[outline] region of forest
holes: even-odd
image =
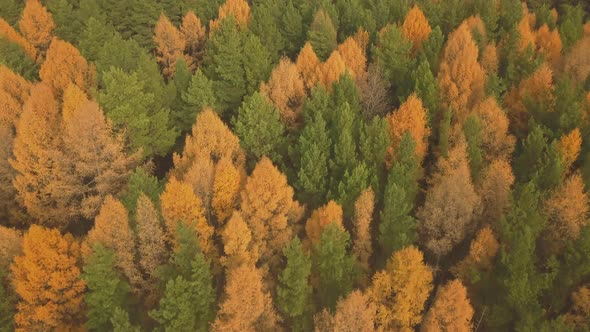
[[[486,332],[590,332],[590,195],[590,119],[590,2],[581,0],[150,0],[0,0],[0,332],[19,331],[183,331]]]

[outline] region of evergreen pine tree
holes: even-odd
[[[194,123],[197,115],[199,113],[206,108],[210,108],[220,113],[217,103],[215,93],[213,89],[213,82],[207,78],[200,68],[199,68],[191,78],[188,88],[181,96],[184,106],[184,108],[178,120],[181,124],[179,128],[184,131],[189,130]]]

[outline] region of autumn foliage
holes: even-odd
[[[414,52],[421,50],[423,42],[427,39],[429,35],[432,30],[424,14],[420,8],[416,5],[414,5],[407,14],[405,19],[402,25],[402,32],[408,39],[412,41],[413,45]]]

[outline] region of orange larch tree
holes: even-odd
[[[456,119],[460,124],[464,121],[470,112],[470,108],[484,96],[485,73],[478,61],[478,49],[477,45],[473,39],[471,33],[467,24],[463,23],[454,31],[450,34],[442,55],[438,77],[438,81],[440,86],[441,100],[443,105],[453,111]]]
[[[589,34],[574,44],[569,51],[565,57],[564,62],[564,71],[572,78],[579,83],[585,81],[590,73],[590,60],[587,55],[590,48],[590,34]]]
[[[383,330],[409,331],[421,322],[425,304],[433,287],[433,274],[431,270],[423,261],[423,254],[416,247],[410,246],[394,253],[387,263],[385,270],[376,273],[373,279],[373,283],[368,291],[370,299],[377,307],[376,321],[379,328]]]
[[[216,166],[209,156],[197,155],[193,160],[187,173],[184,175],[183,180],[192,187],[193,191],[201,201],[202,206],[204,211],[204,215],[209,219],[212,215],[213,211],[212,206],[212,200],[214,193],[214,186]]]
[[[10,70],[9,68],[3,65],[0,65],[0,123],[11,127],[15,126],[16,122],[20,115],[24,104],[29,95],[32,84],[19,75]]]
[[[186,46],[186,42],[182,33],[170,21],[163,13],[161,15],[155,27],[153,40],[156,45],[156,58],[162,69],[162,73],[165,77],[170,78],[174,76],[176,65],[178,58],[182,57]]]
[[[229,158],[226,157],[221,159],[216,165],[214,182],[213,185],[213,194],[211,204],[217,218],[218,224],[222,225],[225,220],[232,215],[233,210],[236,208],[238,196],[241,186],[242,175],[239,169],[236,168]]]
[[[201,63],[203,59],[204,47],[206,36],[206,29],[202,24],[200,20],[191,9],[183,17],[180,31],[185,42],[185,57],[187,58],[187,62],[192,69],[196,69]]]
[[[0,225],[0,269],[4,271],[8,271],[10,266],[13,262],[13,258],[17,256],[22,254],[22,236],[21,232],[15,229],[6,227]]]
[[[21,35],[8,23],[4,19],[0,18],[0,37],[6,38],[7,40],[15,43],[22,47],[24,51],[31,59],[36,60],[38,55],[35,47],[30,43]]]
[[[498,53],[497,46],[493,43],[489,43],[491,44],[486,45],[482,52],[480,61],[483,68],[487,76],[492,74],[497,73],[499,64]]]
[[[212,331],[272,331],[278,328],[277,324],[280,319],[274,308],[271,295],[265,288],[262,278],[262,273],[252,265],[243,265],[229,272],[225,289],[224,300],[221,304],[217,317],[212,326]]]
[[[320,242],[322,233],[330,224],[335,223],[344,231],[343,220],[343,211],[341,206],[332,200],[326,204],[313,211],[310,217],[306,222],[305,228],[307,237],[313,246],[317,245]]]
[[[416,5],[414,5],[407,14],[401,28],[403,33],[413,44],[413,50],[414,54],[422,49],[422,44],[429,36],[432,30],[427,19],[421,9]]]
[[[285,57],[280,60],[278,65],[274,68],[268,82],[261,85],[261,93],[274,104],[279,111],[282,122],[291,128],[298,126],[301,122],[302,108],[306,95],[304,82],[300,73],[296,65],[292,61]]]
[[[279,171],[268,158],[264,157],[256,165],[241,192],[241,214],[252,233],[253,239],[253,245],[259,249],[260,259],[260,265],[275,268],[281,261],[283,247],[291,240],[295,224],[301,218],[302,210],[298,202],[293,199],[294,191],[288,184],[286,176]]]
[[[395,154],[404,134],[409,131],[416,145],[415,152],[417,160],[421,163],[426,154],[428,146],[428,139],[430,134],[430,130],[427,125],[427,118],[426,111],[420,99],[416,94],[412,94],[408,98],[400,107],[399,109],[387,115],[387,119],[389,126],[389,131],[392,142],[391,153]]]
[[[45,54],[54,35],[55,24],[51,14],[38,0],[27,0],[19,24],[19,28],[25,39],[37,49],[42,58],[44,54]]]
[[[471,282],[470,276],[472,271],[488,271],[492,269],[494,265],[494,259],[500,248],[500,245],[490,227],[485,227],[480,229],[471,243],[468,255],[456,265],[451,268],[451,272],[465,284],[470,284]]]
[[[53,92],[57,97],[61,97],[65,89],[71,84],[77,85],[81,89],[89,94],[91,88],[94,84],[95,74],[94,69],[89,66],[86,60],[74,46],[67,42],[54,38],[51,43],[47,52],[45,61],[41,67],[39,72],[39,76],[43,82],[50,86]]]
[[[135,237],[131,229],[127,210],[120,201],[116,200],[112,196],[108,196],[104,201],[97,216],[96,215],[94,226],[89,232],[82,246],[82,255],[86,259],[91,256],[94,251],[94,245],[99,244],[113,251],[116,257],[116,266],[128,280],[129,284],[133,286],[135,291],[138,291],[142,280],[140,273],[135,263]]]
[[[471,332],[473,328],[472,318],[474,313],[473,309],[467,295],[467,290],[459,280],[453,280],[439,287],[437,291],[432,305],[424,318],[424,321],[421,327],[421,331],[444,331],[442,330],[461,332]]]
[[[234,16],[239,27],[243,28],[247,27],[250,21],[250,8],[247,1],[243,0],[227,0],[223,5],[219,7],[219,10],[217,19],[210,21],[210,31],[214,31],[219,28],[223,19],[230,15]]]
[[[79,246],[75,239],[69,234],[62,236],[58,230],[45,228],[33,225],[23,237],[23,255],[15,257],[14,262],[11,268],[14,275],[13,285],[19,298],[17,306],[18,312],[15,316],[15,322],[19,330],[26,331],[40,331],[49,329],[60,330],[67,330],[82,328],[81,323],[83,316],[82,309],[83,293],[85,289],[85,283],[80,277],[80,271],[78,267],[79,255]]]
[[[305,87],[310,90],[318,83],[320,78],[318,75],[319,71],[318,68],[320,65],[320,61],[309,42],[306,42],[304,46],[301,50],[296,60],[296,66],[302,77]]]
[[[536,31],[535,41],[538,51],[545,56],[547,60],[552,66],[552,68],[556,69],[560,67],[561,63],[561,57],[563,45],[560,37],[558,29],[550,30],[546,23]]]
[[[571,168],[572,164],[576,161],[581,151],[582,139],[580,131],[577,127],[568,134],[564,134],[559,140],[558,147],[562,157],[562,162],[565,170],[567,171]]]
[[[370,332],[375,331],[376,305],[370,301],[368,295],[363,293],[359,290],[355,290],[346,297],[338,301],[335,314],[333,320],[333,332]]]
[[[519,34],[518,51],[522,53],[528,48],[535,49],[535,34],[532,28],[528,18],[525,14],[522,19],[518,25],[517,28]]]
[[[370,274],[370,259],[372,255],[372,240],[371,236],[372,232],[371,226],[375,205],[375,195],[371,187],[362,192],[355,202],[353,224],[354,228],[353,235],[353,252],[359,260],[360,265],[367,278]],[[362,281],[366,283],[367,279]]]
[[[226,266],[226,269],[231,270],[245,264],[246,265],[253,266],[258,261],[258,250],[253,244],[252,233],[238,211],[235,211],[223,228],[221,235],[225,256],[221,258],[222,265]]]
[[[74,84],[70,84],[64,91],[62,102],[62,117],[65,119],[70,119],[76,116],[76,112],[89,101],[88,97],[84,91]]]
[[[318,75],[320,79],[320,83],[324,85],[329,91],[331,91],[333,83],[339,80],[340,76],[345,73],[346,69],[346,65],[340,54],[336,49],[330,55],[327,60],[318,67],[319,71]]]
[[[504,159],[508,160],[511,156],[515,147],[515,137],[509,133],[509,121],[505,112],[499,106],[496,99],[492,97],[488,97],[476,106],[475,112],[481,122],[480,145],[484,153],[484,158],[489,161],[496,159]]]
[[[367,59],[364,51],[352,37],[349,37],[341,44],[336,48],[351,75],[356,78],[361,79],[365,76],[366,72],[366,65]]]

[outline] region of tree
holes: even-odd
[[[414,90],[417,98],[421,100],[427,112],[428,125],[431,127],[439,121],[439,104],[440,98],[439,87],[428,62],[423,58],[414,72],[415,85]]]
[[[124,137],[120,135],[115,136],[111,123],[104,116],[97,103],[93,102],[88,102],[74,109],[70,114],[66,113],[66,108],[68,99],[64,99],[63,122],[62,127],[64,158],[62,162],[69,171],[62,180],[63,186],[58,194],[57,198],[66,201],[63,205],[73,210],[73,217],[80,215],[85,218],[90,219],[94,217],[106,196],[119,194],[123,189],[133,170],[139,161],[139,154],[127,155],[124,150],[125,146]]]
[[[246,82],[246,94],[252,94],[260,89],[261,82],[268,80],[272,68],[271,55],[266,47],[257,35],[250,33],[247,36],[244,42],[243,49],[243,64]]]
[[[468,116],[463,124],[463,132],[467,145],[467,149],[466,149],[472,178],[477,180],[479,177],[483,162],[483,152],[481,146],[481,123],[477,115],[471,115]]]
[[[586,56],[588,47],[590,44],[590,37],[584,37],[572,46],[570,50],[567,54],[564,59],[564,71],[577,82],[584,82],[587,78],[590,73],[590,64]]]
[[[391,109],[390,102],[389,90],[391,86],[389,82],[385,77],[380,67],[374,64],[369,64],[365,77],[357,83],[360,91],[362,111],[366,119],[370,119],[378,115],[383,116]]]
[[[157,177],[151,174],[152,170],[148,168],[141,167],[137,167],[133,173],[129,178],[126,187],[120,195],[120,199],[123,204],[131,214],[135,214],[137,211],[137,205],[139,197],[143,194],[153,202],[157,202],[161,193],[163,190],[163,186],[160,182]]]
[[[87,261],[83,269],[82,278],[88,287],[88,291],[84,296],[84,301],[88,307],[88,319],[86,324],[89,329],[106,330],[113,328],[110,320],[114,313],[115,309],[124,307],[130,288],[128,284],[121,279],[118,272],[116,272],[116,263],[117,259],[114,250],[106,248],[100,243],[96,243],[93,248],[93,252]]]
[[[67,42],[54,38],[48,48],[45,61],[41,67],[39,73],[40,79],[51,88],[56,97],[61,97],[64,91],[70,84],[74,84],[87,93],[89,93],[94,84],[94,77],[95,73],[81,54],[74,46]]]
[[[6,227],[4,226],[0,226],[0,268],[5,271],[9,271],[9,268],[13,261],[14,257],[18,256],[22,254],[22,236],[21,232],[15,229]],[[4,280],[0,278],[0,283],[4,283]],[[5,277],[7,275],[2,275]]]
[[[180,31],[185,42],[185,55],[188,59],[187,61],[193,69],[199,66],[202,62],[204,49],[206,38],[206,28],[202,25],[201,21],[191,9],[183,15]]]
[[[318,68],[320,65],[320,61],[313,49],[310,42],[306,42],[304,46],[300,51],[297,57],[296,62],[296,66],[300,74],[305,86],[308,90],[312,90],[320,79],[318,76],[319,71]]]
[[[272,299],[270,293],[264,289],[261,271],[252,266],[247,265],[244,265],[231,271],[227,278],[227,283],[225,289],[225,299],[220,306],[220,310],[215,321],[212,326],[213,331],[262,330],[274,330],[277,326],[279,319],[273,307]]]
[[[376,305],[371,303],[367,295],[358,290],[355,290],[346,297],[338,301],[335,314],[333,319],[334,329],[335,332],[352,332],[356,331],[369,332],[375,331]]]
[[[495,159],[482,171],[481,179],[476,188],[477,193],[481,197],[482,207],[482,211],[481,218],[483,222],[495,225],[510,206],[510,198],[511,188],[515,180],[510,163],[503,159]]]
[[[328,59],[318,67],[320,73],[318,74],[319,78],[319,82],[329,91],[331,91],[332,87],[335,82],[339,81],[340,77],[346,72],[346,65],[339,52],[335,49],[330,55]]]
[[[217,109],[217,103],[213,88],[213,83],[203,73],[199,67],[191,78],[187,90],[181,93],[181,99],[184,105],[182,112],[177,112],[177,120],[179,128],[183,131],[188,131],[194,122],[197,114],[208,108],[215,110]]]
[[[190,185],[183,181],[179,181],[175,177],[171,177],[160,197],[162,215],[164,219],[166,228],[168,242],[175,246],[179,245],[176,236],[177,223],[183,223],[198,234],[199,246],[204,254],[210,259],[214,259],[218,256],[212,243],[213,227],[209,225],[203,213],[203,206],[200,199],[196,196]]]
[[[473,330],[472,319],[474,311],[467,296],[467,290],[459,280],[455,279],[440,287],[437,291],[433,304],[425,316],[424,321],[421,326],[421,331],[440,331],[447,330],[468,332]]]
[[[0,124],[12,127],[16,125],[17,120],[22,112],[24,104],[29,95],[32,84],[19,75],[15,73],[7,67],[0,64]]]
[[[322,7],[315,14],[308,33],[308,40],[321,61],[326,60],[328,57],[337,46],[337,32],[330,17]]]
[[[353,237],[353,252],[358,259],[366,279],[370,274],[370,259],[372,255],[372,249],[371,228],[372,220],[375,204],[375,194],[370,186],[368,189],[364,190],[355,202],[354,208],[355,208],[353,223],[354,227]]]
[[[309,255],[305,252],[300,240],[296,235],[291,242],[283,249],[283,254],[286,259],[286,265],[278,277],[277,294],[276,300],[278,309],[289,319],[294,329],[297,328],[304,330],[309,323],[309,317],[311,302],[312,288],[309,282],[312,264]]]
[[[492,270],[494,266],[494,260],[500,248],[500,244],[490,227],[486,226],[479,230],[471,242],[469,252],[467,256],[453,267],[451,268],[451,272],[462,281],[463,284],[470,285],[474,284],[481,279],[481,275],[484,273]]]
[[[128,73],[119,68],[112,67],[101,76],[105,87],[98,93],[98,100],[105,110],[106,115],[112,120],[116,129],[126,128],[126,135],[133,151],[141,149],[144,157],[156,155],[165,155],[173,144],[177,136],[177,131],[171,127],[169,116],[169,110],[160,106],[156,94],[150,91],[146,81],[142,80],[139,70]]]
[[[391,148],[392,152],[396,152],[405,132],[409,132],[415,143],[415,152],[418,162],[421,163],[425,156],[427,151],[428,138],[430,134],[430,130],[428,127],[427,112],[424,108],[421,100],[415,94],[411,94],[408,98],[396,111],[389,114],[387,118],[389,124],[390,134],[392,142]]]
[[[141,277],[134,259],[135,255],[135,239],[129,223],[128,213],[122,203],[108,195],[101,207],[99,212],[95,219],[95,225],[89,232],[82,246],[82,254],[86,259],[93,254],[93,250],[96,244],[100,244],[109,250],[112,250],[116,256],[116,266],[126,278],[135,291],[137,291],[141,282]]]
[[[515,141],[515,137],[509,133],[509,121],[505,111],[500,108],[496,100],[492,97],[488,97],[479,104],[474,110],[478,118],[481,122],[480,133],[480,146],[484,153],[484,158],[488,161],[496,159],[509,159],[514,151]]]
[[[286,6],[288,2],[280,2],[272,0],[274,1],[262,1],[253,5],[252,14],[252,19],[249,27],[253,34],[258,36],[263,45],[268,49],[273,63],[275,62],[279,54],[283,53],[286,42],[279,28],[284,23],[281,21],[283,14],[284,6]]]
[[[245,0],[227,0],[223,5],[219,7],[219,11],[217,19],[215,21],[211,21],[209,25],[211,30],[215,32],[222,23],[224,19],[230,15],[234,17],[237,23],[240,28],[246,28],[250,21],[250,8],[248,4]]]
[[[303,103],[306,93],[304,83],[296,65],[285,57],[280,60],[278,65],[274,68],[270,76],[268,83],[263,83],[260,88],[262,95],[272,102],[279,112],[281,120],[288,128],[293,128],[298,126],[301,121],[301,116]]]
[[[376,320],[378,327],[383,329],[404,330],[410,330],[421,322],[426,301],[432,288],[433,274],[429,267],[423,263],[423,254],[415,247],[409,246],[394,253],[388,261],[385,270],[376,273],[373,279],[373,283],[368,292],[371,302],[376,304],[377,309]]]
[[[562,42],[558,31],[555,29],[551,31],[547,25],[548,24],[543,24],[536,32],[535,36],[536,40],[535,40],[539,53],[543,54],[546,58],[549,63],[554,67],[552,68],[557,68],[561,63]]]
[[[345,296],[352,290],[353,282],[355,278],[355,258],[347,253],[350,237],[347,231],[336,223],[332,222],[322,232],[320,241],[314,247],[314,254],[312,258],[314,274],[318,281],[316,287],[317,300],[321,307],[327,308],[331,310],[334,309],[339,298]]]
[[[15,257],[11,270],[14,275],[12,283],[19,298],[17,306],[18,311],[14,318],[19,329],[28,330],[41,330],[49,328],[64,329],[79,327],[79,323],[82,319],[81,307],[86,283],[80,279],[80,271],[77,265],[79,257],[79,246],[75,239],[69,234],[62,236],[57,229],[47,229],[33,224],[23,238],[23,255]]]
[[[162,72],[165,77],[170,78],[174,76],[176,65],[176,60],[182,56],[186,46],[186,41],[182,33],[170,21],[164,14],[161,14],[159,19],[155,27],[153,40],[156,45],[156,57],[158,62],[162,68]]]
[[[558,28],[560,34],[563,41],[564,49],[568,49],[578,40],[582,37],[583,33],[583,23],[584,11],[582,6],[564,5],[563,8],[563,14],[560,19],[560,23]]]
[[[229,158],[222,158],[216,165],[214,182],[213,185],[213,194],[211,204],[217,218],[218,224],[221,225],[229,217],[230,217],[236,207],[239,192],[241,188],[242,172],[234,166]]]
[[[32,60],[36,60],[38,55],[35,47],[31,44],[20,34],[10,25],[4,19],[0,18],[0,36],[7,41],[14,43],[20,46],[27,56]]]
[[[438,170],[431,180],[432,185],[426,195],[426,200],[424,205],[417,213],[418,218],[421,222],[421,231],[425,238],[425,244],[428,249],[437,255],[444,255],[450,252],[452,248],[464,239],[467,229],[473,221],[479,210],[480,198],[477,194],[471,181],[465,143],[460,141],[448,154],[448,158],[440,157],[438,164]]]
[[[221,258],[222,265],[229,271],[243,265],[254,265],[258,260],[258,248],[254,246],[252,239],[252,233],[249,228],[247,223],[243,219],[238,211],[234,211],[230,218],[223,227],[221,234],[225,256]]]
[[[269,266],[273,271],[280,261],[280,254],[282,249],[291,239],[294,225],[300,218],[302,208],[297,201],[293,200],[293,189],[288,185],[286,176],[279,171],[268,158],[263,157],[256,165],[242,190],[240,212],[252,232],[254,245],[259,249],[260,259],[258,263],[262,266]]]
[[[442,104],[453,111],[457,122],[462,123],[468,115],[470,108],[480,101],[484,94],[485,74],[481,66],[478,62],[478,48],[466,23],[464,23],[449,35],[440,63],[440,67],[437,78],[439,82]]]
[[[577,160],[580,153],[582,143],[582,139],[579,128],[576,128],[566,135],[565,133],[560,139],[558,143],[558,147],[561,153],[562,157],[563,166],[566,172],[570,169],[574,162]]]
[[[19,28],[25,39],[37,49],[41,57],[43,57],[49,46],[54,34],[55,23],[54,22],[52,16],[42,4],[37,0],[27,0],[19,23]]]
[[[342,44],[338,45],[337,50],[345,64],[348,70],[352,76],[358,79],[362,79],[365,75],[366,71],[366,64],[367,60],[365,54],[364,49],[362,49],[352,37],[348,37]]]
[[[334,223],[342,230],[344,229],[343,222],[343,212],[341,206],[332,200],[325,205],[313,211],[305,226],[306,234],[312,245],[316,245],[320,242],[323,231],[331,224]]]
[[[588,317],[590,317],[590,288],[587,286],[582,286],[571,295],[572,307],[570,310],[570,313],[566,314],[566,320],[569,324],[567,325],[572,325],[581,330],[585,327]]]
[[[199,249],[197,235],[186,224],[178,223],[176,230],[176,234],[179,244],[170,262],[171,267],[177,272],[167,280],[163,296],[160,301],[158,309],[150,311],[149,315],[153,318],[167,331],[177,331],[181,330],[196,331],[207,331],[210,323],[213,319],[213,304],[215,300],[215,291],[212,284],[212,279],[209,262],[205,258],[204,254]]]
[[[421,9],[416,5],[414,5],[407,14],[404,21],[402,25],[402,33],[406,36],[408,40],[412,41],[413,45],[413,52],[416,53],[422,49],[422,43],[428,39],[429,35],[432,30],[429,24],[427,19]]]
[[[165,234],[160,224],[161,223],[159,214],[151,199],[141,192],[137,200],[137,207],[135,217],[137,240],[137,249],[138,265],[143,277],[142,287],[147,294],[148,302],[152,301],[158,290],[159,279],[156,272],[159,267],[164,263],[167,256],[167,250],[165,242]]]

